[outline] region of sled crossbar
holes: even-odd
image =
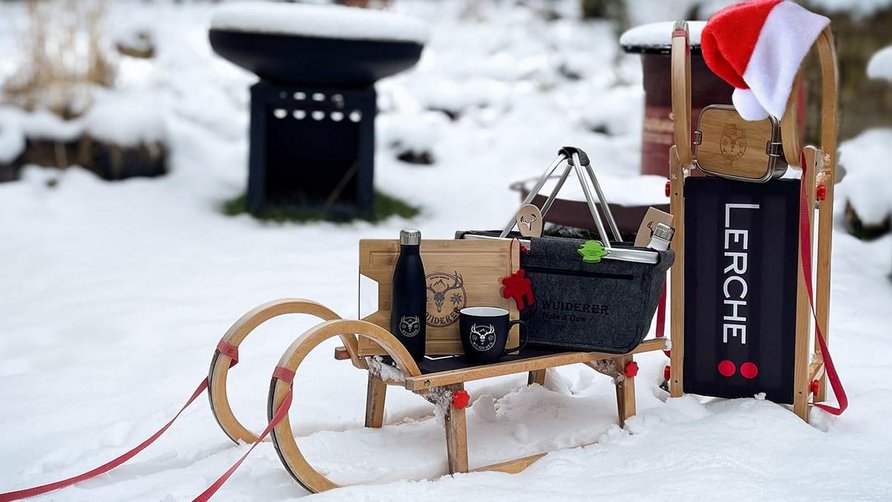
[[[430,372],[425,372],[426,367],[423,361],[420,366],[423,375],[405,378],[405,389],[413,391],[424,391],[432,388],[518,373],[543,370],[550,368],[572,364],[611,359],[623,356],[623,354],[612,354],[596,352],[567,352],[565,353],[542,355],[524,358],[522,353],[518,359],[493,364],[470,366],[442,371]],[[644,341],[628,354],[634,354],[665,349],[665,339],[656,338]],[[350,359],[344,347],[338,347],[335,352],[335,359]]]

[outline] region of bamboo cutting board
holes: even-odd
[[[422,240],[420,250],[428,286],[427,301],[426,355],[462,354],[463,350],[459,336],[459,309],[471,306],[485,306],[500,307],[509,310],[511,319],[519,319],[519,314],[513,300],[501,297],[502,279],[519,269],[519,245],[512,246],[509,240]],[[389,330],[393,271],[399,252],[399,240],[360,240],[360,274],[378,282],[378,310],[363,319]],[[363,356],[385,354],[379,345],[364,337],[359,337],[359,353]],[[518,333],[516,328],[510,333],[508,347],[518,346]]]

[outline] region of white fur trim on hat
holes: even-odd
[[[803,60],[820,33],[830,22],[828,18],[813,13],[793,2],[785,1],[776,5],[768,15],[763,26],[743,76],[754,97],[768,114],[778,117],[783,116],[792,88],[793,82]],[[748,115],[738,106],[739,113],[746,119]],[[743,102],[745,98],[738,98],[735,90],[735,107],[739,99]]]
[[[732,92],[732,102],[739,115],[746,120],[751,121],[761,120],[766,118],[770,115],[763,107],[758,100],[752,90],[737,88]]]

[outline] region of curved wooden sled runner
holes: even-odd
[[[230,405],[227,395],[227,381],[229,369],[238,361],[238,347],[256,327],[275,317],[291,314],[305,314],[314,316],[324,321],[341,318],[335,313],[317,302],[304,299],[282,299],[265,303],[248,312],[232,325],[220,341],[211,362],[208,376],[209,398],[212,413],[225,434],[235,442],[254,443],[259,437],[247,429],[237,419]]]

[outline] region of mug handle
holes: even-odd
[[[509,320],[508,331],[510,333],[511,328],[515,325],[521,325],[520,334],[520,344],[516,347],[508,349],[507,346],[503,352],[502,357],[506,356],[509,352],[518,352],[522,350],[526,345],[528,340],[524,337],[525,327],[525,321],[521,320],[514,320],[510,321]]]

